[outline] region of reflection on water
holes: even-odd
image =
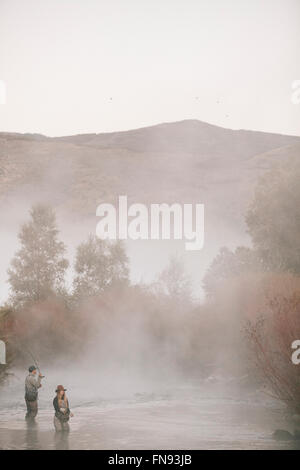
[[[54,435],[54,445],[56,450],[69,450],[69,432],[58,432],[56,431]]]
[[[43,426],[39,426],[39,423],[29,422],[24,419],[23,429],[0,429],[0,450],[14,449],[29,450],[49,449],[62,450],[69,450],[69,432],[56,432],[53,428],[53,430],[44,431]]]
[[[45,449],[61,450],[76,449],[196,449],[299,449],[300,441],[277,441],[271,438],[274,430],[279,428],[291,430],[286,419],[284,407],[277,403],[265,402],[252,398],[237,399],[232,397],[222,398],[190,390],[170,393],[164,395],[148,394],[144,395],[138,394],[127,400],[103,401],[97,400],[86,403],[74,403],[73,409],[75,417],[70,420],[71,433],[55,431],[53,423],[53,411],[49,403],[40,403],[39,412],[35,423],[24,420],[26,410],[22,401],[13,406],[8,403],[0,409],[0,449],[22,449],[26,450]]]
[[[42,442],[40,442],[39,437],[42,436],[44,437],[44,433],[40,432],[39,429],[38,423],[34,421],[30,421],[26,420],[26,427],[24,447],[28,450],[36,450],[44,448]],[[53,448],[57,450],[69,450],[69,432],[59,432],[55,431],[53,434]],[[51,447],[50,443],[46,443],[47,447]]]
[[[26,426],[26,432],[25,437],[26,449],[29,450],[35,450],[40,448],[39,437],[38,429],[38,425],[35,421],[31,420],[25,420]]]

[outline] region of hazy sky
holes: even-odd
[[[0,131],[35,132],[53,135],[124,130],[169,121],[188,119],[198,119],[226,127],[251,129],[300,135],[300,106],[291,103],[291,83],[300,77],[300,0],[41,0],[0,0],[0,79],[5,81],[7,89],[7,103],[0,106]]]

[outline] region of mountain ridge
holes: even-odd
[[[73,247],[90,233],[94,233],[97,221],[96,208],[101,203],[111,203],[117,206],[119,195],[127,195],[129,203],[141,203],[147,205],[154,203],[203,203],[205,207],[205,248],[190,260],[194,277],[200,280],[210,262],[222,245],[232,248],[238,245],[248,245],[250,241],[246,229],[244,216],[253,196],[258,179],[275,165],[288,164],[289,158],[300,158],[300,138],[252,131],[231,130],[197,122],[184,121],[179,123],[167,124],[110,134],[88,134],[67,138],[57,138],[45,137],[38,134],[27,135],[0,133],[0,180],[1,232],[8,248],[3,274],[13,253],[10,247],[12,235],[17,233],[21,222],[26,221],[31,204],[42,203],[49,204],[56,210],[60,228]],[[155,257],[161,258],[160,250],[168,249],[168,242],[163,242],[160,249],[155,242],[139,249],[138,242],[131,251],[136,272],[144,272]]]
[[[113,133],[83,134],[67,137],[48,137],[35,134],[0,133],[0,199],[14,201],[25,189],[28,196],[28,204],[37,200],[39,195],[43,201],[52,203],[66,211],[91,216],[100,201],[112,202],[116,200],[119,194],[127,194],[131,200],[151,202],[202,201],[211,208],[211,218],[220,218],[220,212],[223,207],[222,217],[235,224],[242,218],[247,202],[251,199],[255,184],[261,173],[281,161],[285,161],[289,155],[300,155],[300,137],[241,130],[226,129],[196,120],[185,120],[173,123],[164,123],[149,127]]]
[[[287,137],[293,138],[300,139],[300,134],[299,136],[295,135],[272,132],[261,131],[250,129],[246,129],[242,128],[236,129],[228,128],[196,119],[184,119],[179,121],[168,121],[147,126],[138,127],[133,129],[115,131],[99,132],[77,133],[68,135],[58,136],[49,136],[45,134],[25,132],[26,133],[14,132],[0,131],[0,135],[13,136],[23,136],[28,137],[50,139],[54,140],[65,139],[82,136],[99,136],[117,134],[122,134],[156,128],[161,127],[195,123],[204,126],[208,127],[221,129],[227,131],[237,132],[256,133],[268,135]]]

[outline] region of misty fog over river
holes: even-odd
[[[109,450],[111,454],[124,450],[187,450],[300,449],[300,139],[299,126],[300,92],[299,43],[300,0],[260,0],[246,1],[194,0],[138,1],[0,0],[0,450]]]
[[[299,138],[222,129],[203,123],[193,121],[162,125],[134,132],[142,140],[173,143],[174,135],[188,146],[192,134],[197,145],[188,152],[142,151],[123,145],[118,149],[106,149],[103,135],[98,146],[61,140],[3,135],[6,183],[3,204],[3,256],[0,281],[0,336],[7,345],[7,369],[3,369],[0,393],[0,448],[11,449],[285,449],[299,447],[298,429],[290,429],[290,419],[299,416],[299,385],[297,372],[291,360],[291,344],[300,334],[300,261],[294,257],[294,246],[299,246],[299,226],[289,222],[299,220],[294,194],[289,188],[299,189]],[[182,251],[183,240],[129,240],[127,244],[105,243],[93,235],[96,225],[95,209],[100,202],[114,202],[118,194],[128,195],[130,203],[152,204],[182,202],[206,204],[205,248],[197,254]],[[37,426],[27,428],[25,418],[24,381],[28,367],[34,362],[38,360],[45,378],[40,394]],[[58,384],[65,385],[74,416],[69,436],[54,434],[52,401]],[[32,158],[32,168],[22,167],[20,184],[15,181],[15,168]],[[272,433],[284,429],[280,434],[291,441],[275,441]],[[271,169],[284,156],[291,163]],[[274,401],[259,390],[263,387],[280,401]],[[227,157],[223,155],[223,146],[229,142]],[[29,189],[29,197],[24,201],[24,189]],[[288,244],[279,241],[288,234]],[[279,218],[277,201],[282,201]],[[250,232],[253,247],[247,244]],[[211,148],[210,141],[219,143]],[[282,271],[282,259],[287,267]]]
[[[25,406],[23,398],[23,371],[17,371],[9,385],[1,389],[0,434],[0,449],[178,449],[290,449],[297,448],[297,441],[275,441],[272,437],[273,431],[277,428],[289,429],[284,408],[280,403],[273,401],[260,392],[243,390],[242,381],[217,377],[204,381],[185,382],[179,379],[165,377],[165,381],[128,380],[125,374],[119,378],[102,374],[90,381],[85,372],[73,371],[48,371],[40,392],[39,413],[35,427],[27,427],[25,420]],[[55,433],[53,425],[53,413],[52,401],[57,380],[63,377],[74,418],[70,419],[71,433]]]

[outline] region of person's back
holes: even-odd
[[[36,379],[36,374],[37,370],[35,366],[29,366],[29,373],[25,380],[25,399],[27,410],[26,419],[33,419],[36,417],[38,410],[38,406],[37,402],[38,398],[38,390],[41,386],[41,379],[42,377],[40,373]]]

